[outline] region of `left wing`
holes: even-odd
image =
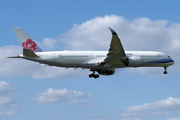
[[[113,29],[109,28],[112,34],[112,37],[109,50],[107,56],[104,61],[105,65],[104,63],[104,67],[107,67],[108,68],[114,65],[123,64],[126,57],[126,55],[124,49],[120,40],[117,34]]]

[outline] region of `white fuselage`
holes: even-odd
[[[19,57],[33,61],[40,62],[38,63],[46,64],[52,66],[65,67],[70,68],[68,67],[79,68],[90,68],[103,69],[104,67],[100,65],[99,64],[103,62],[103,61],[107,56],[108,51],[53,51],[49,52],[39,52],[35,53],[40,57],[35,57],[37,58],[23,56],[23,54],[19,55]],[[160,67],[169,66],[174,64],[174,62],[169,56],[164,53],[160,52],[148,51],[126,51],[126,58],[128,58],[130,63],[129,64],[128,66],[122,63],[122,59],[125,59],[124,57],[122,58],[121,57],[117,58],[117,64],[114,65],[109,68],[114,68],[133,67]],[[119,63],[118,61],[119,59]]]

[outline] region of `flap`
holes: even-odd
[[[92,59],[85,62],[83,63],[94,64],[99,64],[100,63],[105,59],[103,58],[99,59]]]

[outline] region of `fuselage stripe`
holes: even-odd
[[[165,59],[153,61],[147,62],[145,63],[164,63],[175,62],[173,60],[169,58],[170,59]]]

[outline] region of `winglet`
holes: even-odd
[[[108,27],[113,35],[117,35],[117,34],[112,28]]]

